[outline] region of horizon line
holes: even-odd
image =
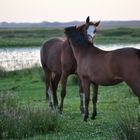
[[[16,24],[21,23],[41,23],[45,22],[54,23],[63,23],[76,22],[86,22],[84,21],[78,20],[64,21],[49,21],[45,20],[47,21],[43,20],[45,21],[40,21],[36,22],[32,21],[20,21],[22,22],[16,21],[0,21],[0,23],[18,23]],[[125,22],[136,21],[140,21],[140,19],[133,19],[131,20],[100,20],[102,22]],[[98,21],[98,20],[94,20],[97,21]]]

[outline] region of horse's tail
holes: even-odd
[[[44,49],[43,51],[44,47],[44,44],[43,46],[40,50],[40,60],[43,68],[44,66],[45,68],[45,62],[43,54]]]

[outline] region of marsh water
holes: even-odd
[[[5,49],[1,48],[0,51],[0,69],[8,71],[13,70],[17,70],[25,68],[28,68],[36,65],[38,66],[42,65],[40,63],[40,49],[39,47],[37,48],[3,48]],[[131,47],[140,49],[140,44],[128,44],[130,45],[125,44],[121,45],[116,44],[113,44],[109,45],[95,45],[104,50],[113,50],[121,48]]]
[[[35,65],[40,65],[40,48],[6,48],[4,49],[0,49],[0,68],[7,71],[23,69],[23,68],[27,68],[31,67]]]

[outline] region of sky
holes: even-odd
[[[77,20],[81,21],[85,21],[86,17],[89,15],[92,20],[102,20],[100,21],[109,20],[140,20],[140,0],[0,0],[0,22],[4,21],[11,22],[39,22],[46,21],[55,22],[53,21],[65,22]]]

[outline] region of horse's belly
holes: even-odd
[[[99,79],[101,78],[96,78],[92,81],[95,83],[99,85],[108,86],[117,84],[121,82],[123,81],[121,79],[117,79],[103,78]]]

